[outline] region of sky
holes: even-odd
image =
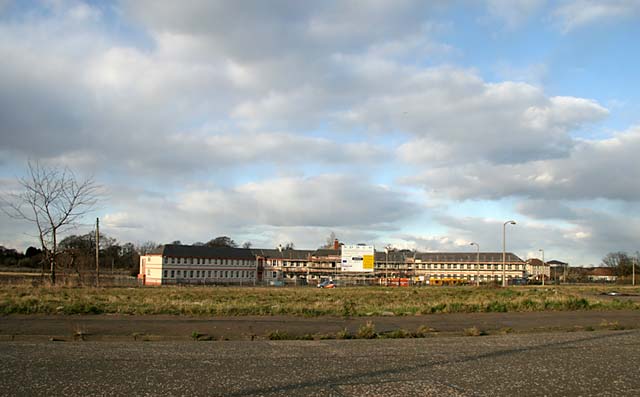
[[[504,221],[517,221],[506,227],[506,248],[525,259],[541,255],[577,266],[598,265],[608,252],[640,250],[640,103],[639,76],[640,0],[509,0],[465,1],[357,0],[312,2],[298,1],[160,1],[0,0],[0,195],[20,191],[16,179],[25,176],[28,161],[72,169],[79,178],[92,177],[100,186],[101,200],[93,212],[68,233],[88,233],[99,216],[102,232],[123,242],[192,243],[223,235],[267,249],[292,241],[297,248],[317,249],[333,231],[341,241],[431,251],[474,252],[473,241],[484,251],[502,251]],[[37,244],[34,226],[0,214],[0,245],[22,249]]]

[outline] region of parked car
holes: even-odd
[[[316,287],[320,288],[335,288],[336,286],[334,282],[330,280],[327,280],[321,283]]]

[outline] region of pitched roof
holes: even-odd
[[[416,252],[415,258],[425,262],[471,262],[476,261],[478,255],[474,252],[449,252],[445,253],[441,252],[432,252],[424,253]],[[484,263],[490,262],[493,263],[502,263],[502,252],[480,252],[480,261]],[[513,253],[506,252],[506,262],[525,262]]]
[[[316,257],[331,256],[341,256],[341,250],[339,249],[337,250],[333,249],[321,248],[314,251],[313,252],[312,256]]]
[[[549,265],[554,266],[565,266],[569,264],[567,263],[556,260],[553,260],[545,262]]]
[[[174,257],[189,257],[212,258],[237,259],[254,260],[255,256],[250,249],[229,247],[217,247],[199,246],[183,245],[167,244],[162,247],[161,252],[163,256]]]
[[[605,267],[597,267],[590,271],[589,274],[595,276],[615,276],[615,274],[614,269]]]
[[[253,255],[260,256],[266,258],[274,258],[291,259],[304,260],[308,259],[310,255],[315,251],[311,250],[289,250],[267,249],[252,249]]]

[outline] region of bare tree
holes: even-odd
[[[326,238],[325,243],[324,245],[319,248],[332,248],[334,247],[334,243],[337,238],[336,233],[332,231],[331,231],[329,236]]]
[[[76,225],[81,218],[92,210],[97,201],[98,196],[97,191],[98,187],[92,179],[78,179],[69,168],[60,169],[54,166],[47,166],[37,163],[28,162],[28,176],[17,180],[23,189],[20,193],[13,194],[3,199],[7,208],[6,213],[14,218],[30,222],[38,228],[38,237],[50,269],[51,284],[55,284],[56,264],[58,253],[58,241],[59,233],[72,226]]]

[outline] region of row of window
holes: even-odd
[[[201,270],[163,270],[163,278],[255,278],[255,271],[235,270],[207,270],[209,271]]]
[[[416,264],[415,267],[417,269],[456,269],[477,270],[477,264]],[[480,264],[479,267],[480,270],[502,270],[502,264]],[[518,265],[507,264],[506,267],[507,270],[524,270],[524,265]],[[411,265],[408,266],[411,268]]]
[[[457,264],[415,264],[415,270],[416,269],[457,269],[476,270],[476,264]],[[410,269],[414,268],[414,264],[393,264],[381,263],[377,262],[374,266],[379,269],[383,269],[387,268],[392,269],[406,268]],[[292,262],[284,261],[284,266],[297,267],[324,267],[329,264],[322,263],[321,265],[308,262]],[[480,270],[502,270],[502,264],[480,264]],[[516,264],[518,265],[507,264],[506,270],[524,270],[524,265]],[[278,262],[274,260],[267,263],[273,266],[278,266]],[[329,267],[335,267],[335,263],[331,263]]]
[[[449,278],[455,278],[462,279],[475,280],[477,275],[465,275],[451,274],[447,275],[443,274],[434,274],[432,275],[428,275],[425,277],[432,278],[440,279]],[[503,276],[499,275],[482,275],[478,275],[481,280],[501,280]],[[511,275],[506,275],[506,278],[509,279],[518,278]]]
[[[255,261],[251,260],[231,259],[198,258],[163,257],[164,264],[189,264],[216,265],[239,266],[251,266],[255,265]]]

